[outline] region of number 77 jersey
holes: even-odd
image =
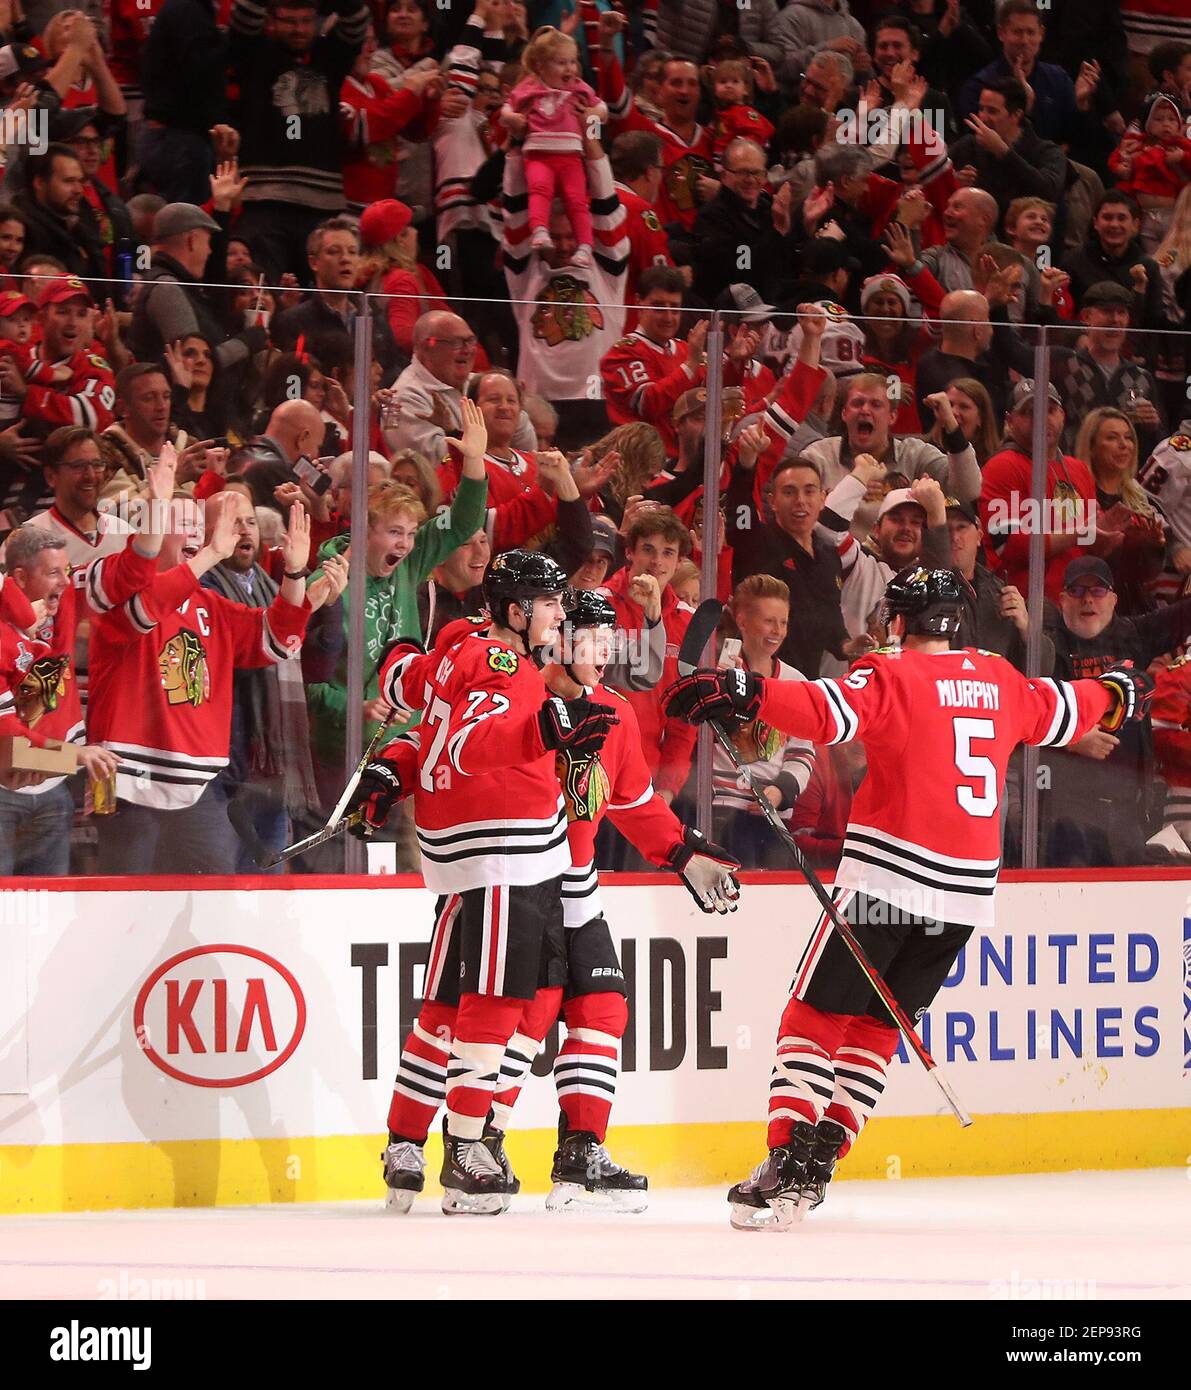
[[[464,622],[451,625],[428,654],[404,654],[382,664],[379,690],[399,710],[423,709],[413,811],[425,884],[436,893],[457,893],[489,885],[529,885],[547,882],[571,867],[565,807],[555,768],[555,755],[543,745],[537,715],[548,694],[538,668],[513,648]],[[464,634],[454,641],[445,637],[453,630]]]
[[[953,924],[991,926],[1001,847],[1000,793],[1011,754],[1020,743],[1062,748],[1098,724],[1112,700],[1107,688],[1096,681],[1027,680],[1003,657],[970,649],[930,653],[913,650],[875,653],[855,664],[844,679],[808,682],[766,682],[759,717],[780,730],[828,744],[862,740],[869,767],[853,801],[835,884],[895,904],[902,912]]]

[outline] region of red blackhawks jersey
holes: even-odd
[[[537,715],[548,694],[537,665],[468,618],[447,625],[428,654],[397,648],[380,668],[379,694],[399,711],[423,711],[414,802],[414,816],[425,885],[435,893],[457,893],[489,885],[533,885],[557,877],[570,867],[566,814],[555,769],[555,755],[542,744]]]
[[[23,418],[40,422],[50,430],[67,425],[82,426],[97,432],[105,430],[114,420],[115,378],[105,357],[88,348],[55,362],[44,358],[41,344],[8,344],[4,350],[14,357],[26,380],[27,388],[21,409]],[[57,381],[54,374],[63,366],[71,372],[68,380]]]
[[[661,345],[639,330],[630,333],[616,341],[601,360],[600,370],[609,419],[616,425],[645,421],[659,430],[670,456],[677,454],[677,438],[672,416],[674,405],[685,391],[705,381],[705,368],[692,368],[687,365],[688,347],[684,341],[671,339]]]
[[[845,678],[808,682],[766,681],[759,715],[767,724],[818,743],[832,744],[861,739],[868,755],[868,771],[853,801],[835,885],[894,903],[904,912],[950,923],[987,927],[993,923],[993,899],[1000,866],[1001,835],[999,797],[1010,755],[1020,743],[1060,748],[1080,738],[1101,720],[1112,699],[1106,687],[1095,681],[1028,680],[1001,656],[968,648],[930,654],[914,650],[878,651],[856,663]]]
[[[488,485],[488,505],[485,527],[493,554],[523,546],[553,525],[557,518],[557,500],[545,492],[537,482],[536,459],[533,453],[512,449],[513,459],[507,460],[485,453],[485,469]],[[439,467],[438,476],[446,502],[454,499],[462,473],[462,457],[455,443],[447,442],[447,456]]]
[[[0,731],[21,733],[38,747],[50,739],[81,744],[85,742],[84,721],[74,661],[77,627],[83,612],[95,616],[107,613],[153,582],[158,560],[138,555],[131,540],[122,552],[100,558],[71,572],[70,583],[60,596],[58,610],[28,637],[21,615],[10,621],[6,615],[7,603],[0,605]],[[21,791],[30,794],[42,793],[59,784],[65,778],[53,778]],[[20,592],[12,582],[6,587],[14,596]]]
[[[614,187],[626,215],[626,230],[630,245],[627,301],[631,304],[637,302],[639,276],[651,266],[670,266],[674,265],[670,252],[669,238],[654,206],[643,197],[625,184],[616,181]]]
[[[1154,750],[1158,768],[1168,787],[1165,815],[1166,822],[1191,820],[1191,666],[1186,657],[1180,657],[1157,675],[1151,711]]]
[[[622,694],[597,684],[590,695],[594,701],[615,707],[618,717],[596,758],[577,759],[566,753],[557,753],[553,770],[563,793],[571,866],[563,873],[562,894],[565,927],[578,928],[602,913],[594,858],[596,833],[605,814],[642,854],[655,864],[664,865],[669,850],[682,839],[682,825],[656,791],[641,752],[639,731],[633,710]],[[417,786],[418,760],[423,736],[416,730],[396,740],[386,748],[382,756],[396,765],[403,789]]]
[[[299,609],[278,596],[268,609],[252,609],[203,588],[187,564],[157,575],[152,585],[95,623],[91,636],[88,723],[90,740],[115,752],[122,761],[116,777],[118,798],[167,811],[192,806],[228,761],[234,669],[265,666],[297,656],[310,612],[308,601]]]

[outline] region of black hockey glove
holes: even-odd
[[[613,725],[619,722],[614,709],[606,705],[591,702],[585,697],[568,701],[552,696],[540,708],[538,718],[542,740],[546,749],[566,751],[579,758],[594,756],[599,750]]]
[[[708,840],[697,830],[684,826],[682,842],[673,846],[667,857],[667,865],[679,875],[703,912],[723,914],[736,911],[741,888],[734,872],[740,869],[740,863],[723,848]]]
[[[679,679],[667,690],[665,710],[667,716],[680,718],[695,725],[712,720],[729,730],[751,722],[758,716],[763,692],[763,679],[748,671],[738,669],[722,670],[700,669]]]
[[[352,797],[345,811],[345,815],[361,811],[363,819],[351,827],[350,833],[361,839],[368,839],[375,831],[384,827],[393,809],[404,793],[398,771],[393,764],[382,759],[368,764],[363,771]]]
[[[1142,721],[1148,714],[1154,691],[1154,682],[1145,671],[1135,669],[1129,664],[1124,663],[1111,667],[1095,679],[1107,687],[1114,697],[1114,701],[1100,723],[1100,728],[1114,734],[1123,724]]]

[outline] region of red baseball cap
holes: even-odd
[[[91,293],[83,281],[76,276],[56,278],[49,283],[41,296],[40,303],[42,307],[59,304],[75,298],[84,298],[90,305],[94,302]]]
[[[28,297],[18,291],[12,290],[0,292],[0,318],[6,318],[11,316],[22,309],[28,309],[35,312],[37,307]]]
[[[367,247],[380,246],[398,237],[412,222],[412,211],[407,205],[397,199],[385,199],[371,204],[363,213],[360,220],[360,234],[362,243]]]

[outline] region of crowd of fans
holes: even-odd
[[[987,648],[1028,669],[1030,537],[1043,534],[1040,676],[1091,677],[1122,658],[1160,670],[1153,720],[1117,737],[1095,731],[1038,769],[1042,864],[1136,864],[1191,848],[1191,499],[1191,18],[1181,0],[623,0],[106,0],[82,11],[39,0],[0,0],[0,749],[76,744],[82,777],[0,770],[0,874],[238,872],[323,824],[343,787],[353,673],[363,682],[366,738],[386,715],[375,673],[388,644],[481,611],[481,578],[497,552],[547,547],[579,587],[607,592],[626,640],[608,677],[635,706],[657,790],[693,820],[694,730],[661,712],[692,605],[712,595],[728,604],[717,656],[779,680],[835,675],[884,641],[880,599],[889,577],[914,563],[957,569],[970,595],[958,644]],[[817,749],[756,723],[735,738],[773,804],[821,866],[837,858],[864,748]],[[714,764],[715,834],[751,868],[781,864],[779,848],[721,753]],[[352,443],[368,443],[366,552],[351,553]],[[349,643],[350,568],[364,567],[363,650]],[[723,465],[714,507],[702,495],[708,431],[718,434]],[[1046,499],[1031,499],[1038,412],[1045,413]],[[1020,853],[1020,786],[1004,826],[1008,863]],[[709,351],[720,351],[721,416],[708,415]],[[293,862],[286,871],[335,868],[335,847]],[[408,827],[396,827],[400,867],[417,867]],[[609,833],[599,863],[637,863]]]

